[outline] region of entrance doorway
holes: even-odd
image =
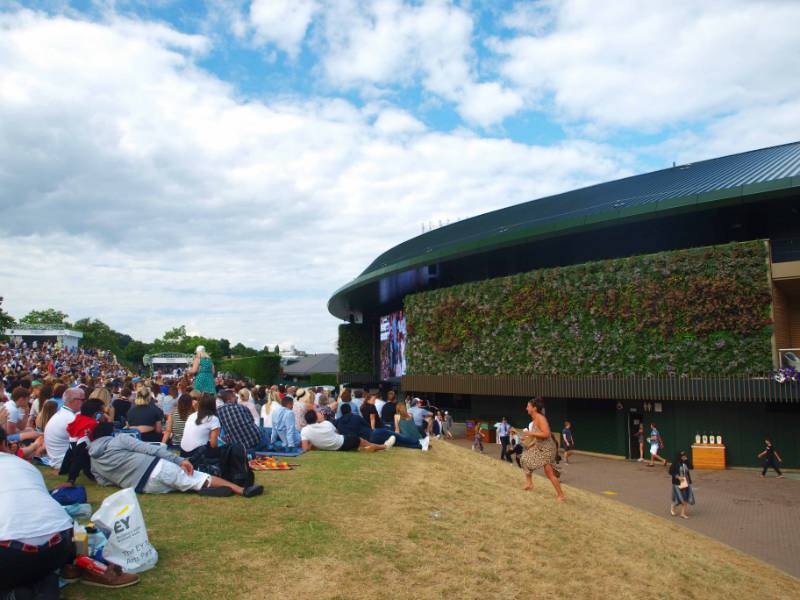
[[[643,424],[643,414],[639,412],[630,412],[628,420],[628,458],[633,460],[640,458],[639,441],[635,433],[639,431],[639,426]]]

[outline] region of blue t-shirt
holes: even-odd
[[[410,407],[409,412],[413,418],[415,424],[419,427],[423,426],[425,418],[431,415],[431,412],[419,406],[415,406],[411,408]]]
[[[563,428],[561,434],[562,432],[562,439],[566,445],[571,446],[573,445],[573,441],[572,432],[571,428]]]
[[[655,444],[659,443],[659,439],[660,435],[657,429],[651,427],[650,438],[649,437],[651,444]]]

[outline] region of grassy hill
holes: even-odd
[[[245,598],[346,599],[441,598],[526,599],[534,597],[609,598],[800,598],[800,581],[726,546],[621,503],[565,486],[568,503],[556,503],[549,482],[537,476],[533,492],[521,492],[522,474],[517,468],[442,442],[428,453],[401,449],[375,454],[313,452],[297,460],[303,465],[294,471],[258,473],[256,478],[267,487],[265,495],[254,500],[201,498],[195,495],[139,496],[152,541],[160,553],[159,565],[143,575],[140,585],[115,592],[74,584],[64,590],[64,598]],[[87,486],[94,508],[113,490]]]

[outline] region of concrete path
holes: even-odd
[[[643,463],[579,455],[574,455],[567,467],[561,461],[562,479],[565,484],[600,494],[663,517],[752,555],[796,577],[800,577],[800,474],[787,474],[787,479],[776,479],[773,471],[766,479],[760,479],[760,470],[691,471],[697,504],[690,508],[688,520],[671,517],[669,512],[670,496],[670,479],[664,467],[648,467]],[[486,454],[499,459],[500,447],[494,444],[486,444]],[[462,439],[453,443],[469,448],[471,443]],[[536,485],[545,485],[538,479]]]

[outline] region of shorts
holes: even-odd
[[[657,443],[651,443],[650,448],[650,452],[651,456],[659,455],[658,454],[659,448],[659,444]]]
[[[355,435],[343,435],[344,440],[342,446],[337,451],[348,451],[358,449],[360,446],[360,438]]]
[[[204,487],[206,483],[210,478],[208,474],[196,471],[190,476],[177,465],[171,462],[160,460],[154,469],[143,489],[143,493],[161,494],[176,491],[198,491]]]

